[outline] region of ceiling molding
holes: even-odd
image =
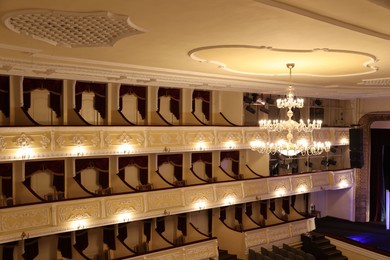
[[[304,54],[306,62],[318,63],[321,65],[321,58],[318,54],[320,53],[325,55],[327,59],[327,63],[339,64],[339,60],[348,56],[361,56],[360,59],[364,62],[355,64],[347,59],[343,59],[348,61],[351,68],[360,69],[364,67],[368,69],[362,72],[354,71],[346,73],[333,74],[327,71],[334,68],[328,66],[324,63],[321,67],[321,73],[304,72],[294,71],[294,75],[316,77],[345,77],[366,75],[374,73],[379,70],[376,64],[379,61],[375,55],[368,53],[349,50],[344,50],[324,48],[317,48],[309,50],[286,49],[274,48],[270,46],[234,45],[218,45],[214,46],[205,46],[191,50],[188,54],[191,58],[199,62],[214,64],[219,68],[230,72],[247,75],[268,76],[268,77],[279,76],[285,76],[289,73],[269,73],[260,71],[261,68],[260,61],[266,59],[268,67],[272,62],[279,63],[283,63],[287,60],[294,62],[300,59]],[[284,55],[280,61],[277,56],[274,61],[270,59],[270,54],[266,52],[293,54],[293,61],[291,56]],[[233,66],[237,66],[238,62],[244,70],[234,69]],[[232,63],[233,57],[237,63]],[[277,67],[276,72],[282,69]],[[257,57],[259,62],[255,65]],[[224,53],[222,59],[220,53]],[[277,55],[272,54],[272,58]],[[328,61],[332,59],[332,63]]]
[[[326,16],[304,9],[284,3],[279,1],[273,0],[254,0],[260,3],[294,13],[319,21],[320,21],[353,31],[368,35],[386,40],[390,40],[390,35],[356,25]]]

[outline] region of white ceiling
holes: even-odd
[[[233,90],[250,92],[283,94],[289,82],[287,63],[296,63],[292,73],[292,82],[298,96],[327,97],[341,99],[390,96],[390,0],[227,0],[109,0],[55,0],[28,1],[24,0],[1,0],[0,13],[2,20],[0,27],[0,74],[8,74],[89,80],[191,88]]]

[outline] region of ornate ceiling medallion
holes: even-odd
[[[188,54],[191,58],[197,61],[217,65],[217,67],[227,71],[240,74],[260,76],[285,76],[289,74],[279,72],[277,68],[289,61],[293,61],[301,65],[297,70],[296,75],[316,77],[342,77],[362,75],[374,73],[379,69],[375,64],[379,61],[374,55],[367,53],[348,50],[343,50],[323,48],[317,48],[309,50],[285,49],[280,49],[267,46],[237,45],[220,45],[216,46],[207,46],[198,48],[191,50]]]
[[[78,47],[100,47],[113,46],[119,40],[125,37],[144,32],[144,30],[133,24],[128,16],[113,14],[109,12],[71,12],[48,10],[24,10],[24,11],[8,13],[3,20],[6,27],[15,32],[21,34],[46,42],[53,45],[60,45],[71,48]]]

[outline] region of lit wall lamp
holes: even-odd
[[[119,147],[119,152],[124,154],[128,154],[133,152],[133,149],[132,144],[133,138],[125,133],[122,133],[119,137],[120,144]]]
[[[285,187],[279,187],[281,188],[277,188],[275,191],[275,195],[279,197],[285,196],[287,192]]]
[[[234,204],[236,200],[235,196],[231,195],[230,195],[226,196],[226,197],[224,201],[226,205],[232,205]]]
[[[73,230],[74,229],[80,230],[85,228],[86,221],[84,220],[77,220],[75,222],[74,220],[71,224]]]
[[[206,204],[206,200],[202,199],[199,200],[194,203],[194,208],[198,210],[202,210],[206,208],[207,202]]]
[[[348,145],[349,144],[349,140],[348,139],[344,137],[345,138],[341,138],[340,141],[340,143],[343,145]]]
[[[341,188],[347,188],[349,185],[349,181],[345,179],[343,179],[338,183],[338,187]]]
[[[307,190],[307,185],[305,184],[300,184],[297,189],[298,191],[298,192],[302,193],[306,193],[308,189]]]
[[[29,159],[31,156],[31,151],[30,146],[32,142],[32,139],[25,134],[23,133],[17,138],[16,143],[16,144],[19,148],[17,152],[17,157],[18,157],[22,159]]]
[[[225,147],[229,149],[235,149],[236,147],[236,143],[233,141],[228,141],[225,143]]]
[[[130,212],[125,212],[127,213],[124,213],[117,215],[117,220],[120,222],[129,222],[131,220],[131,216],[132,217]]]
[[[199,141],[196,145],[196,149],[200,151],[202,151],[206,150],[206,146],[205,142],[201,141]]]

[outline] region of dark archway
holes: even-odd
[[[363,130],[363,148],[364,164],[361,169],[356,169],[355,184],[356,182],[355,209],[355,221],[360,222],[368,222],[370,219],[370,178],[371,156],[371,126],[373,122],[378,121],[390,121],[390,112],[386,111],[384,112],[374,112],[366,114],[360,118],[358,123],[362,126]]]
[[[390,129],[371,129],[371,151],[370,184],[370,221],[381,222],[379,221],[384,221],[385,211],[385,190],[389,188],[389,181],[390,159]]]

